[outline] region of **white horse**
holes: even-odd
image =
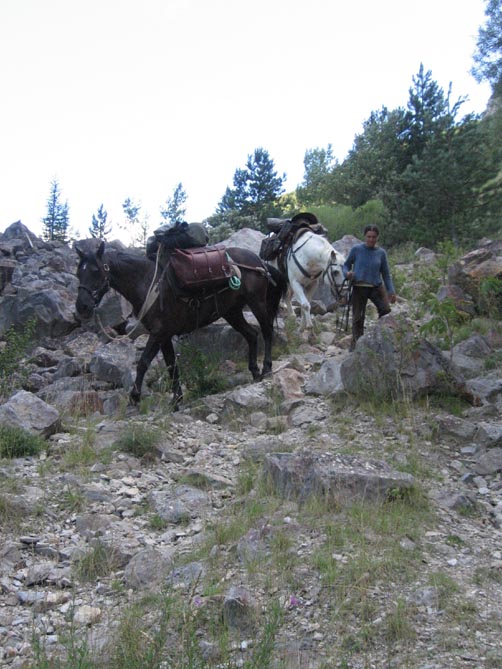
[[[342,269],[345,258],[341,253],[337,252],[326,238],[311,231],[307,231],[300,235],[287,251],[286,256],[286,265],[289,285],[286,297],[286,304],[289,315],[293,315],[292,298],[296,299],[300,305],[301,311],[301,328],[312,330],[313,326],[311,314],[311,300],[319,284],[323,282],[329,285],[335,298],[339,299],[343,290],[344,280]]]

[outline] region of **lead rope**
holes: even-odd
[[[124,335],[110,335],[104,327],[97,311],[95,311],[96,320],[103,334],[111,341],[118,341],[130,338],[135,331],[140,327],[142,319],[153,305],[159,294],[159,285],[160,279],[156,282],[159,264],[160,248],[160,244],[156,256],[155,271],[145,299],[138,315],[136,324],[131,331]]]

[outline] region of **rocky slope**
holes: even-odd
[[[206,336],[226,353],[219,365],[227,380],[226,390],[187,401],[182,410],[173,414],[159,386],[160,370],[152,370],[149,395],[140,409],[127,408],[123,385],[142,340],[112,343],[122,354],[95,354],[106,343],[98,333],[75,324],[64,334],[45,333],[26,365],[25,392],[0,406],[1,424],[22,424],[47,435],[48,449],[36,456],[0,460],[0,665],[7,667],[260,667],[328,669],[334,667],[386,667],[431,669],[502,666],[501,539],[502,509],[502,385],[499,365],[501,344],[496,324],[483,336],[476,334],[452,350],[455,379],[467,378],[464,388],[478,401],[469,403],[457,384],[447,392],[438,384],[443,374],[425,378],[419,364],[404,371],[414,382],[400,398],[383,402],[378,385],[364,395],[347,392],[344,381],[375,367],[372,346],[382,340],[382,328],[371,319],[365,347],[351,355],[333,314],[318,315],[316,342],[307,343],[289,323],[279,320],[279,345],[272,378],[253,385],[240,369],[238,349],[231,332],[218,324]],[[406,323],[412,307],[401,299],[391,318]],[[421,357],[426,370],[436,358]],[[70,271],[64,291],[72,288]]]

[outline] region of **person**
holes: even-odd
[[[379,230],[376,225],[367,225],[364,229],[364,242],[353,247],[350,252],[343,266],[343,273],[346,279],[352,281],[352,340],[349,350],[353,351],[357,341],[364,333],[365,312],[368,299],[376,306],[379,318],[391,312],[390,303],[395,303],[396,296],[389,268],[386,252],[377,245]]]

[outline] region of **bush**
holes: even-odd
[[[20,428],[3,425],[0,428],[0,458],[12,458],[36,455],[46,448],[46,443],[44,439],[38,436],[32,434]]]
[[[156,432],[141,425],[134,425],[130,430],[126,432],[118,439],[114,442],[113,447],[139,458],[145,457],[152,458],[156,456],[156,451],[155,446],[160,442],[160,435]]]
[[[480,284],[479,297],[479,307],[482,314],[494,319],[498,320],[502,319],[502,279],[494,277],[489,277],[482,280]]]
[[[19,331],[12,327],[4,333],[2,345],[0,349],[0,396],[4,396],[11,393],[13,389],[13,377],[14,373],[19,371],[19,363],[26,351],[34,335],[36,325],[36,321],[32,319],[25,324],[23,329]]]
[[[186,394],[188,399],[196,399],[211,394],[215,394],[224,390],[228,386],[223,375],[219,370],[219,362],[216,355],[209,355],[202,352],[194,345],[187,343],[182,343],[180,347],[180,356],[178,362],[180,369],[180,381],[186,388]]]
[[[384,232],[385,227],[384,218],[384,208],[382,203],[377,200],[373,200],[354,210],[351,206],[342,205],[311,207],[308,210],[315,214],[319,220],[328,230],[328,236],[331,241],[335,241],[342,238],[345,235],[353,235],[358,238],[362,239],[364,227],[369,224],[375,224],[379,226],[383,238],[385,237]]]

